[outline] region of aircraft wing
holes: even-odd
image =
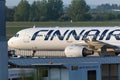
[[[97,40],[93,40],[95,39],[89,37],[89,38],[84,39],[83,41],[77,42],[76,41],[75,45],[84,46],[89,48],[95,50],[101,49],[103,47],[115,49],[119,49],[120,47],[120,46],[115,45],[105,42]],[[73,44],[74,44],[74,43],[73,42]]]
[[[87,38],[88,39],[83,40],[85,41],[85,44],[86,42],[88,46],[93,49],[99,49],[104,46],[108,48],[117,48],[119,47],[105,42],[100,41]]]

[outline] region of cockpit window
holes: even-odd
[[[19,37],[19,34],[15,34],[14,37]]]

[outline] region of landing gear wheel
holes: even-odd
[[[118,56],[120,54],[116,52],[115,51],[115,55]]]

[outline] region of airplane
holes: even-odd
[[[118,27],[50,27],[42,28],[32,27],[34,28],[29,28],[18,31],[13,37],[9,39],[8,44],[9,47],[21,50],[32,50],[33,52],[33,57],[37,50],[38,51],[61,51],[61,50],[65,52],[66,57],[85,57],[89,55],[93,55],[93,54],[97,53],[101,56],[106,56],[110,54],[111,53],[115,55],[116,56],[120,54],[120,28]]]

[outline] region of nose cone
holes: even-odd
[[[13,46],[14,48],[14,43],[12,38],[8,40],[8,46],[12,48]]]

